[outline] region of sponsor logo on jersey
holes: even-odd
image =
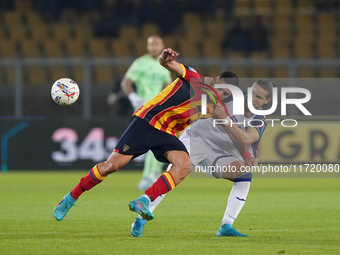
[[[123,152],[127,152],[125,151],[129,150],[130,146],[129,146],[125,144],[124,144],[123,148]]]

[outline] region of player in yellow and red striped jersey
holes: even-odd
[[[205,88],[201,81],[201,76],[192,68],[180,64],[180,68],[182,68],[182,75],[174,81],[162,91],[154,98],[148,102],[135,112],[134,115],[145,120],[151,125],[160,130],[168,133],[174,135],[178,132],[182,131],[192,121],[197,119],[197,108],[195,108],[196,104],[201,104],[201,95],[206,92],[197,89],[197,87]],[[208,114],[210,117],[215,105],[209,101],[208,108]],[[195,95],[190,96],[190,92]]]
[[[61,200],[54,210],[54,217],[58,220],[62,220],[78,198],[84,191],[89,190],[104,180],[106,176],[117,171],[121,167],[125,165],[132,159],[151,150],[158,161],[169,163],[173,165],[172,169],[160,176],[152,186],[146,190],[144,194],[139,198],[134,200],[129,203],[130,210],[136,211],[145,219],[149,220],[153,219],[153,214],[148,210],[149,202],[173,189],[177,185],[190,173],[191,165],[188,153],[182,142],[176,137],[176,133],[185,129],[191,122],[201,118],[207,118],[212,116],[214,112],[214,108],[216,99],[221,101],[230,95],[229,89],[215,89],[208,85],[203,83],[201,75],[196,72],[193,68],[187,67],[175,61],[179,54],[171,49],[165,49],[161,54],[159,59],[160,64],[179,77],[154,98],[137,110],[110,157],[104,162],[99,163],[84,177],[80,181],[78,185]],[[208,97],[206,115],[201,115],[201,96],[208,90],[213,97]]]

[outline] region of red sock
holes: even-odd
[[[163,194],[165,194],[171,190],[176,187],[176,184],[171,174],[172,173],[166,172],[165,173],[161,175],[151,187],[146,190],[144,194],[145,194],[149,197],[151,201],[153,201],[159,196]]]
[[[74,199],[78,199],[79,197],[84,191],[89,190],[95,186],[103,181],[107,176],[103,176],[99,173],[98,166],[97,164],[96,166],[94,166],[86,176],[82,178],[77,186],[72,190],[70,194]]]

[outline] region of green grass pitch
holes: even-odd
[[[59,222],[54,219],[52,213],[54,207],[60,199],[76,185],[86,171],[64,172],[9,172],[5,174],[0,173],[0,254],[160,254],[313,254],[340,254],[340,224],[340,179],[253,179],[247,201],[233,227],[243,233],[248,234],[250,238],[214,237],[223,215],[232,183],[228,181],[208,178],[188,178],[175,189],[171,191],[155,211],[155,219],[147,223],[142,239],[130,236],[130,226],[137,214],[128,210],[127,202],[143,194],[136,187],[142,172],[122,171],[111,175],[101,184],[81,196],[64,220]]]

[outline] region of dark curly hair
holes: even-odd
[[[238,86],[239,86],[239,81],[238,76],[234,73],[230,71],[226,71],[222,73],[216,78],[222,80],[223,79],[226,83],[227,84]]]

